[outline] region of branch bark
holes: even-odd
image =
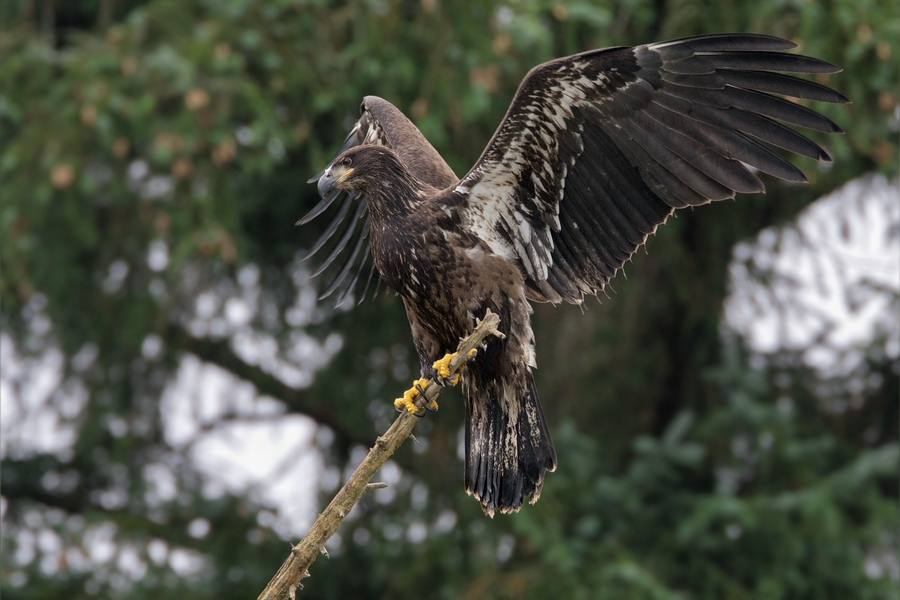
[[[368,483],[371,478],[408,437],[420,418],[404,411],[397,418],[385,434],[377,438],[374,446],[347,482],[320,515],[303,539],[293,547],[290,555],[260,595],[257,600],[282,600],[295,597],[296,589],[303,578],[309,576],[308,569],[320,553],[325,553],[325,543],[337,530],[343,520],[362,495],[368,490],[386,486],[379,483]],[[467,361],[469,352],[480,347],[483,340],[490,335],[504,337],[497,327],[500,318],[489,310],[484,318],[478,322],[472,334],[461,341],[449,367],[451,378]],[[420,409],[438,397],[443,388],[430,378],[415,402]]]

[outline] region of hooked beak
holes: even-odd
[[[338,185],[354,170],[338,166],[336,174],[331,165],[329,166],[309,182],[317,181],[317,190],[322,200],[307,214],[296,223],[296,225],[302,225],[307,223],[327,209],[338,197],[343,190]],[[356,194],[352,190],[351,195]]]
[[[328,168],[319,178],[317,184],[317,189],[321,198],[326,198],[326,196],[337,188],[343,180],[353,172],[353,168],[351,168],[344,170],[339,174],[334,173],[332,168]]]

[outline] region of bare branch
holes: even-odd
[[[287,598],[295,599],[296,590],[302,578],[309,576],[308,570],[319,554],[324,552],[325,543],[337,530],[343,520],[362,495],[368,490],[384,487],[382,483],[368,483],[371,478],[410,435],[419,418],[404,410],[397,418],[385,434],[377,438],[375,444],[357,469],[319,517],[302,540],[293,547],[290,555],[260,595],[257,600],[283,600]],[[469,360],[469,352],[480,347],[484,339],[491,335],[504,337],[497,327],[500,318],[489,310],[484,318],[478,322],[472,334],[460,342],[456,355],[449,361],[450,378]],[[416,399],[416,404],[420,408],[436,399],[443,388],[430,378],[420,394]]]

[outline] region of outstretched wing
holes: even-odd
[[[579,303],[585,295],[595,295],[674,209],[765,190],[763,184],[746,165],[782,179],[805,182],[804,173],[762,142],[819,160],[831,161],[826,151],[785,124],[838,133],[841,129],[826,117],[782,97],[846,103],[845,97],[826,87],[782,73],[835,73],[841,69],[816,59],[779,52],[796,47],[792,42],[768,36],[727,34],[691,38],[635,47],[597,50],[548,62],[533,69],[521,84],[505,118],[476,164],[455,189],[468,197],[464,223],[495,252],[521,264],[533,299]]]
[[[349,148],[361,145],[381,145],[392,149],[416,178],[438,189],[450,187],[458,182],[457,176],[412,122],[388,101],[374,96],[366,96],[360,107],[361,117],[353,127],[335,157]],[[320,298],[327,297],[336,291],[355,267],[354,276],[339,298],[338,305],[353,290],[366,265],[369,254],[368,241],[369,220],[365,198],[354,194],[348,194],[333,220],[310,250],[303,260],[312,257],[333,237],[346,221],[343,231],[328,256],[312,275],[318,275],[331,265],[339,256],[344,255],[344,264]],[[322,213],[332,205],[342,193],[336,189],[323,198],[310,212],[298,221],[296,225],[303,225]],[[376,273],[372,264],[361,300]],[[313,183],[319,180],[324,173],[324,169],[307,182]],[[351,241],[355,241],[350,252],[345,252]]]

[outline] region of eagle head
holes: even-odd
[[[353,147],[340,153],[332,162],[319,180],[317,186],[319,192],[322,197],[336,189],[348,191],[363,191],[359,188],[365,187],[366,181],[370,179],[373,172],[377,172],[383,169],[385,164],[389,165],[392,158],[396,161],[392,151],[384,147],[371,145]]]
[[[350,148],[336,157],[318,180],[317,187],[319,194],[323,198],[339,190],[354,191],[372,200],[385,193],[400,200],[403,196],[416,197],[420,194],[420,184],[390,148],[376,145],[363,145]]]

